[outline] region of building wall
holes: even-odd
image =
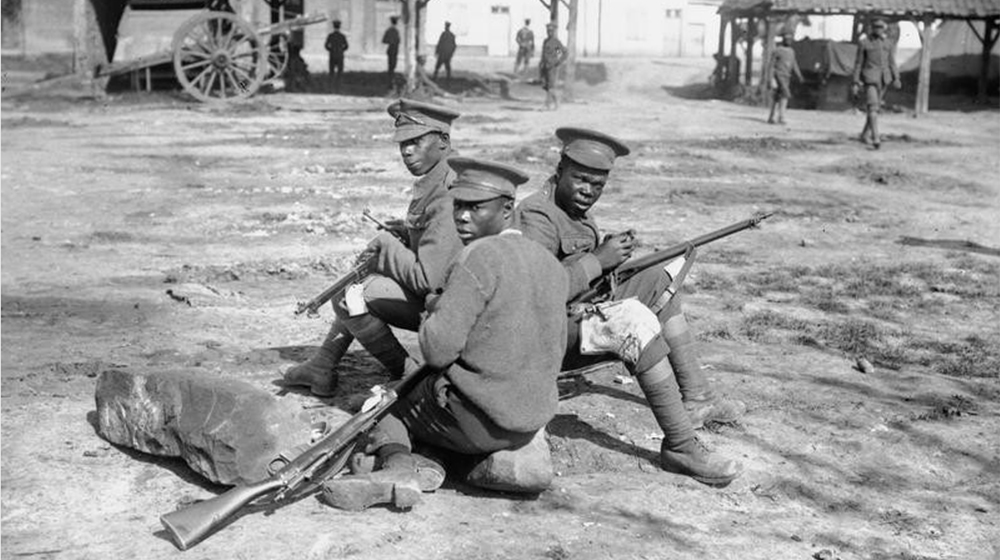
[[[74,51],[74,0],[23,0],[20,4],[20,21],[10,20],[9,25],[17,25],[21,27],[14,33],[19,33],[18,41],[4,41],[4,53],[29,55],[52,54],[68,54]],[[5,17],[5,26],[9,23]]]
[[[717,10],[721,0],[578,0],[577,39],[579,56],[711,56],[715,49],[719,26]],[[445,21],[450,21],[460,52],[494,56],[511,56],[517,52],[514,37],[526,18],[531,18],[538,49],[545,36],[545,24],[549,18],[548,10],[537,0],[434,0],[427,5],[426,41],[433,50]],[[561,5],[559,39],[567,43],[566,31],[567,9]]]

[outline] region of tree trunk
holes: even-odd
[[[576,48],[578,0],[569,0],[569,10],[567,22],[567,49],[568,53],[567,57],[563,95],[564,101],[573,101],[576,64]],[[553,0],[554,3],[559,0]]]
[[[921,49],[915,112],[918,115],[927,113],[929,108],[929,94],[931,58],[934,32],[934,20],[931,16],[926,16],[922,19],[921,36],[922,45]]]
[[[771,60],[775,45],[775,37],[776,25],[769,16],[765,21],[765,34],[761,57],[761,71],[760,90],[762,99],[767,100],[770,92],[771,84]]]
[[[73,71],[81,80],[83,86],[91,90],[92,94],[101,97],[105,94],[105,88],[108,78],[96,78],[96,69],[108,63],[107,57],[96,14],[90,0],[74,0],[73,7],[73,23],[74,27],[73,44]]]
[[[403,19],[404,72],[406,81],[404,91],[409,92],[413,90],[416,86],[417,80],[415,79],[416,67],[416,47],[415,42],[416,38],[415,31],[416,0],[404,0]]]

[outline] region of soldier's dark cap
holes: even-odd
[[[876,19],[872,22],[872,26],[875,27],[886,28],[887,24],[885,20],[880,18]]]
[[[562,155],[579,164],[593,169],[604,170],[612,169],[616,158],[630,154],[630,149],[617,139],[609,135],[592,130],[573,127],[563,127],[556,130],[556,135],[563,143]]]
[[[461,115],[457,112],[445,107],[408,99],[401,99],[391,104],[387,109],[388,113],[395,119],[395,129],[393,140],[398,143],[410,140],[431,132],[450,133],[452,121]]]
[[[458,175],[449,188],[449,192],[454,199],[465,201],[480,201],[489,200],[500,197],[515,198],[517,186],[526,182],[530,179],[525,173],[516,168],[505,164],[483,160],[457,156],[447,159],[448,164]]]
[[[557,28],[557,24],[555,22],[551,22],[551,21],[545,24],[547,29],[552,28],[552,29]]]

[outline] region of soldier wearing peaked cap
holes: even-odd
[[[890,84],[898,90],[901,84],[894,54],[895,46],[886,36],[887,24],[882,18],[872,21],[870,36],[861,40],[859,44],[853,72],[853,87],[855,96],[863,90],[866,109],[866,120],[860,138],[860,142],[867,143],[869,132],[874,149],[879,149],[880,143],[878,116],[886,90]]]
[[[444,285],[446,270],[462,246],[452,218],[452,200],[447,191],[455,175],[445,161],[453,154],[450,140],[451,122],[460,115],[448,108],[403,98],[389,106],[387,111],[394,120],[393,140],[397,142],[404,165],[417,178],[405,220],[392,220],[389,225],[405,242],[390,232],[380,232],[365,250],[374,257],[373,273],[362,282],[358,290],[349,289],[345,301],[333,302],[337,318],[318,352],[306,362],[288,370],[284,378],[287,384],[309,386],[314,394],[327,397],[335,393],[337,380],[336,366],[355,338],[386,367],[392,378],[399,378],[414,362],[392,333],[390,326],[414,331],[418,329],[426,298]]]
[[[565,307],[567,284],[564,269],[551,254],[513,229],[515,188],[529,179],[517,169],[499,163],[455,157],[448,162],[458,174],[449,191],[454,199],[454,224],[465,245],[449,271],[442,293],[428,307],[428,316],[419,329],[420,348],[427,364],[439,370],[401,400],[394,411],[373,429],[370,445],[383,469],[367,475],[345,477],[326,483],[325,496],[329,504],[347,509],[358,509],[390,499],[396,486],[405,485],[414,475],[413,442],[419,442],[475,458],[468,482],[494,489],[537,493],[547,487],[553,476],[551,460],[541,429],[554,417],[558,403],[557,378],[566,339]],[[515,462],[519,468],[490,471],[498,461]]]
[[[672,278],[664,269],[652,268],[617,286],[611,301],[582,309],[571,309],[565,368],[576,368],[614,356],[622,360],[637,379],[664,434],[660,463],[665,470],[686,475],[708,484],[726,484],[739,475],[740,465],[709,455],[697,445],[694,430],[708,421],[733,421],[742,413],[743,405],[715,397],[700,367],[692,336],[672,285]],[[554,175],[537,191],[518,205],[518,223],[525,236],[540,243],[562,262],[569,276],[569,299],[586,290],[592,282],[631,257],[636,242],[630,233],[601,237],[589,210],[599,200],[616,159],[629,154],[629,148],[613,137],[596,131],[570,127],[557,129],[556,134],[563,144],[562,157]]]
[[[568,52],[557,36],[557,25],[550,21],[546,26],[547,38],[543,41],[539,69],[541,84],[546,93],[545,108],[554,110],[558,108],[558,98],[555,91],[558,67],[562,65],[568,56]]]

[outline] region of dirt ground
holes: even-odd
[[[541,90],[518,84],[511,100],[479,97],[446,102],[463,112],[452,137],[462,154],[512,162],[533,175],[524,195],[536,189],[559,157],[553,129],[564,124],[597,128],[627,140],[634,153],[621,161],[595,214],[607,231],[635,228],[647,248],[662,247],[765,211],[776,212],[763,226],[705,247],[686,285],[688,318],[697,330],[704,364],[720,393],[748,404],[742,422],[699,432],[708,446],[743,463],[746,473],[725,489],[713,489],[657,469],[658,431],[636,385],[607,371],[569,387],[549,430],[558,476],[552,489],[531,500],[486,493],[450,483],[406,513],[379,507],[359,514],[330,509],[311,496],[267,515],[249,514],[186,553],[176,550],[160,527],[158,515],[222,490],[199,481],[181,462],[147,456],[106,443],[94,432],[94,378],[105,369],[187,369],[246,381],[300,404],[313,417],[344,419],[348,394],[324,401],[276,385],[282,370],[310,355],[331,319],[295,317],[294,305],[320,291],[342,273],[375,230],[360,215],[367,206],[384,219],[402,214],[411,180],[398,159],[384,99],[318,95],[261,94],[244,105],[217,107],[193,103],[169,93],[115,95],[105,100],[20,97],[2,103],[2,558],[263,558],[834,559],[1000,559],[1000,436],[1000,114],[997,108],[883,116],[884,144],[877,152],[856,141],[861,114],[790,111],[788,127],[767,126],[765,109],[718,101],[682,99],[670,91],[706,79],[710,69],[701,61],[608,61],[608,82],[579,88],[578,99],[555,112],[541,112]],[[372,358],[356,347],[345,362],[341,385],[356,393],[385,380]],[[856,366],[859,356],[874,365],[865,373]],[[417,352],[413,335],[402,333],[403,342]]]

